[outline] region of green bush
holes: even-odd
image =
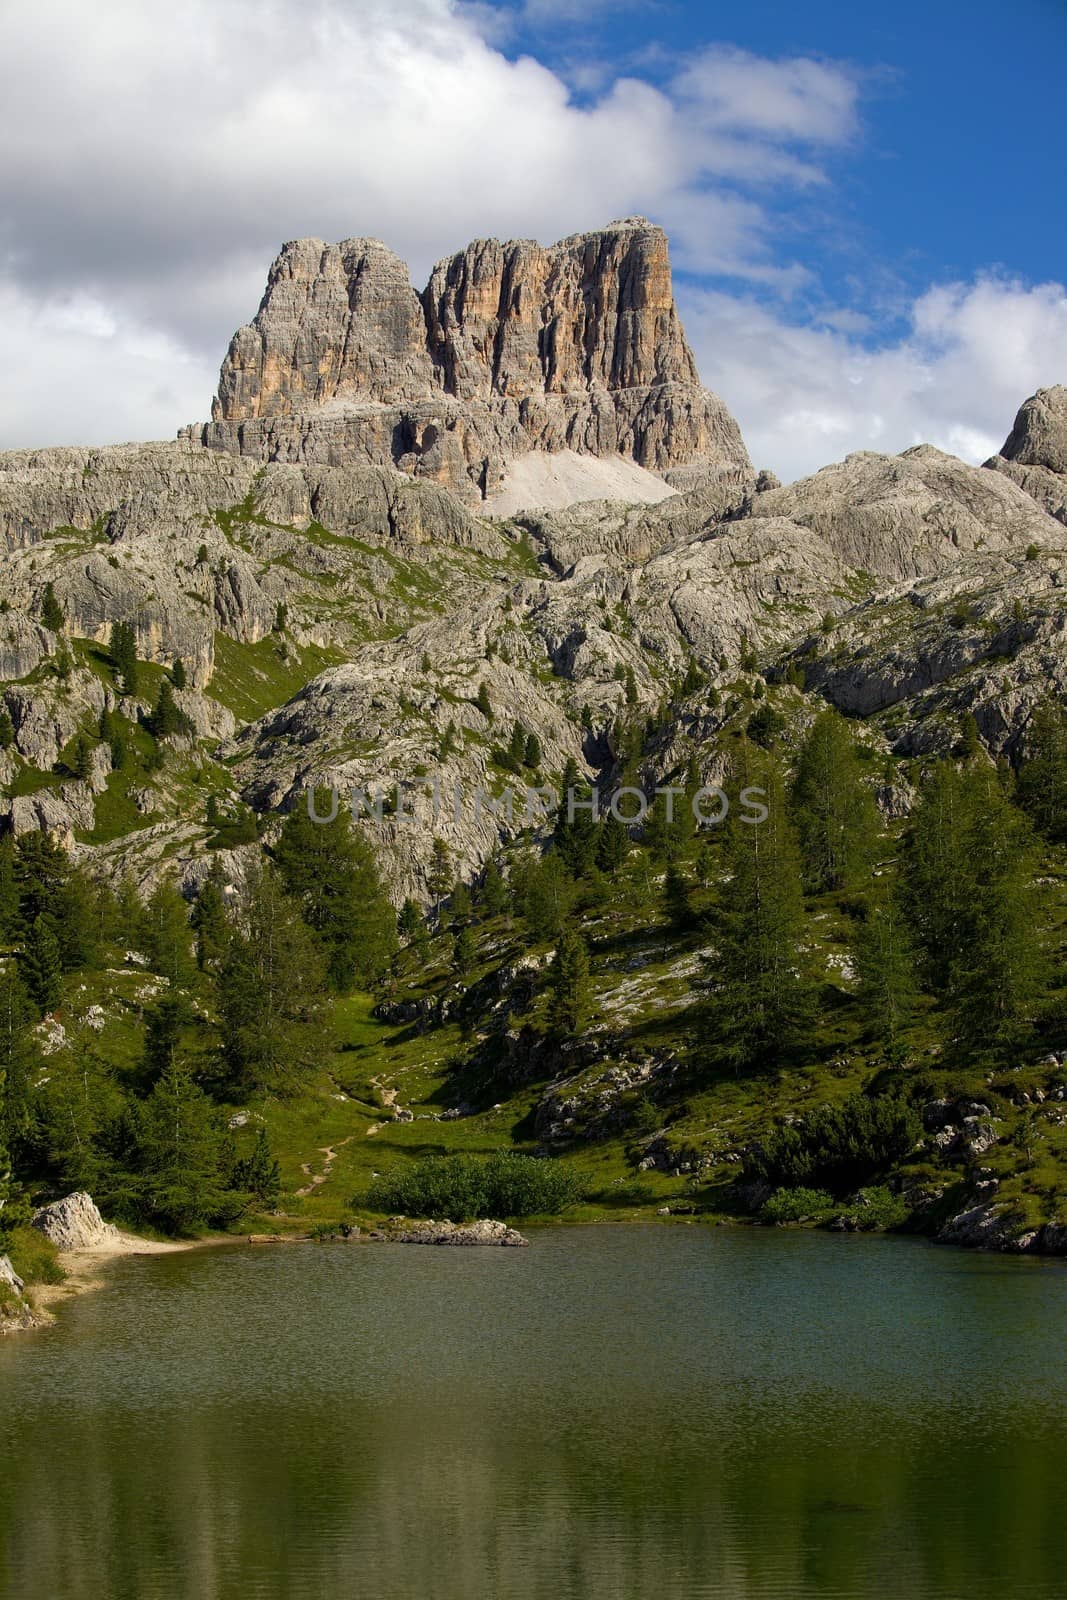
[[[503,1218],[557,1213],[579,1197],[579,1186],[573,1173],[555,1162],[502,1151],[483,1158],[460,1154],[427,1158],[404,1170],[387,1175],[374,1182],[366,1196],[365,1204],[374,1211],[448,1219],[456,1223],[478,1217]]]
[[[40,1284],[56,1284],[62,1282],[66,1275],[59,1263],[57,1248],[41,1231],[31,1226],[21,1226],[12,1230],[4,1236],[2,1243],[4,1250],[9,1256],[15,1271],[27,1285]]]
[[[863,1189],[857,1197],[859,1204],[843,1207],[843,1213],[855,1222],[860,1231],[886,1231],[902,1226],[909,1214],[907,1205],[902,1199],[883,1186],[876,1186]],[[842,1215],[842,1208],[838,1207],[837,1213]]]
[[[761,1220],[775,1224],[824,1219],[834,1208],[832,1196],[824,1190],[800,1187],[791,1189],[780,1189],[762,1206],[760,1213]]]
[[[823,1187],[837,1197],[849,1195],[900,1160],[912,1148],[921,1135],[921,1126],[914,1110],[898,1095],[871,1096],[855,1095],[835,1106],[821,1106],[806,1116],[802,1123],[781,1127],[747,1155],[744,1172],[749,1179],[763,1179],[783,1188]]]

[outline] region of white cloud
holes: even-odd
[[[254,313],[268,264],[285,238],[369,234],[386,239],[423,282],[433,260],[481,235],[556,237],[639,211],[653,216],[671,231],[676,263],[692,273],[742,276],[784,302],[810,285],[811,271],[783,251],[784,222],[767,197],[826,183],[824,164],[856,141],[861,78],[849,66],[800,58],[770,61],[730,48],[706,49],[679,67],[657,58],[657,83],[607,74],[580,104],[563,78],[529,56],[512,61],[493,45],[500,9],[451,0],[184,0],[180,6],[149,6],[138,0],[38,0],[5,13],[0,75],[0,310],[6,359],[0,390],[0,447],[166,435],[205,414],[231,331]],[[1062,292],[987,282],[930,291],[916,303],[910,338],[874,355],[863,349],[861,312],[841,311],[818,327],[799,327],[756,303],[709,292],[687,294],[688,318],[706,378],[738,413],[760,460],[797,473],[854,447],[898,448],[926,435],[975,457],[1002,439],[1018,401],[1037,384],[1063,375]],[[527,0],[527,21],[578,16],[577,0]]]
[[[1067,290],[1057,283],[1032,287],[991,277],[929,289],[911,307],[909,333],[896,343],[872,351],[852,336],[851,316],[830,315],[820,327],[790,325],[766,306],[720,293],[691,290],[681,296],[683,315],[704,381],[726,399],[740,423],[754,461],[791,480],[859,448],[893,452],[926,441],[974,463],[984,460],[1003,444],[1019,404],[1037,388],[1061,381],[1067,370]]]

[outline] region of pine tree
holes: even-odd
[[[522,757],[523,765],[531,771],[535,771],[540,767],[542,760],[542,747],[537,734],[531,731],[526,736]]]
[[[325,967],[317,945],[296,904],[286,896],[276,873],[267,865],[251,873],[246,900],[238,919],[218,981],[223,1049],[236,1085],[285,1093],[295,1090],[307,1073],[320,1067],[327,1048]]]
[[[525,920],[531,938],[535,943],[556,939],[575,901],[575,886],[573,878],[555,851],[549,851],[542,859],[528,856],[516,862],[512,870],[511,880],[516,910]]]
[[[372,983],[386,971],[396,948],[396,920],[394,910],[383,888],[371,846],[353,826],[348,815],[340,810],[332,822],[315,823],[304,806],[298,806],[286,819],[274,854],[284,887],[300,907],[305,921],[322,943],[330,985],[341,994],[349,991],[355,982]]]
[[[590,1003],[589,960],[586,946],[579,933],[569,924],[561,929],[553,958],[549,968],[547,1022],[550,1037],[562,1042],[578,1035],[587,1021]]]
[[[16,843],[14,871],[19,894],[19,911],[23,924],[28,927],[39,915],[48,914],[57,919],[60,894],[67,882],[70,864],[66,854],[50,835],[36,831],[22,834]]]
[[[150,897],[144,912],[144,932],[147,951],[152,970],[166,977],[173,984],[180,985],[188,982],[192,974],[191,934],[187,903],[170,881],[161,881]]]
[[[454,941],[452,961],[453,971],[459,976],[465,976],[471,971],[476,958],[477,948],[473,930],[467,922],[458,928]]]
[[[630,852],[631,844],[629,833],[624,824],[610,810],[600,823],[596,852],[596,864],[604,873],[611,875],[621,867]]]
[[[93,769],[93,747],[87,736],[83,733],[79,733],[76,738],[71,757],[70,766],[73,776],[78,780],[87,781],[92,777]]]
[[[667,926],[678,932],[685,932],[693,926],[694,916],[692,902],[692,887],[687,876],[676,863],[672,862],[667,867],[664,881],[663,902]]]
[[[805,1039],[810,1023],[813,995],[803,956],[804,913],[798,844],[788,813],[784,783],[777,761],[747,756],[746,784],[757,782],[765,792],[766,820],[753,824],[731,818],[724,841],[726,885],[709,918],[709,934],[717,953],[710,963],[712,1055],[741,1068],[764,1066],[795,1050]]]
[[[175,659],[171,671],[171,680],[175,689],[180,691],[185,689],[187,684],[187,676],[185,667],[181,657]]]
[[[138,694],[138,666],[136,650],[136,635],[132,623],[117,621],[111,624],[109,643],[109,652],[115,678],[125,696],[134,697]]]
[[[43,626],[50,631],[58,633],[63,630],[65,623],[64,613],[57,599],[53,584],[50,580],[44,587],[41,608],[41,621]]]
[[[202,882],[189,919],[196,935],[196,963],[201,971],[217,971],[224,959],[228,945],[230,929],[223,890],[223,875],[216,859],[207,878]]]
[[[478,709],[489,723],[493,722],[493,713],[489,691],[487,683],[483,680],[480,684],[475,703]]]
[[[424,925],[422,913],[418,904],[413,898],[407,897],[404,901],[398,919],[398,931],[406,944],[410,944],[422,933]]]
[[[15,731],[13,722],[9,712],[5,706],[0,706],[0,749],[4,750],[8,749],[13,745],[15,738]]]
[[[151,1084],[177,1064],[182,1032],[190,1016],[188,1004],[180,995],[167,994],[147,1010],[145,1016],[145,1034],[142,1061],[142,1072]]]
[[[223,1134],[218,1113],[185,1066],[173,1064],[164,1071],[147,1100],[140,1120],[138,1140],[144,1210],[152,1221],[166,1229],[183,1233],[196,1231],[217,1218],[225,1203],[220,1157]]]
[[[827,709],[817,717],[801,749],[793,795],[803,850],[805,877],[811,890],[816,893],[857,888],[863,883],[869,870],[873,843],[880,829],[878,812],[869,790],[862,780],[862,769],[848,725],[837,712]]]
[[[559,857],[575,878],[581,877],[594,862],[599,839],[598,825],[590,808],[592,789],[581,781],[578,765],[573,758],[568,758],[561,778],[561,796],[554,823],[554,848]]]
[[[871,905],[858,933],[854,950],[855,967],[859,980],[859,999],[873,1033],[891,1066],[901,1066],[907,1055],[905,1033],[915,1015],[917,1002],[916,955],[898,895],[892,886]]]
[[[162,679],[155,708],[146,720],[146,725],[156,739],[177,736],[186,736],[194,732],[194,725],[186,713],[180,708],[175,699],[173,687],[168,679]]]
[[[1045,700],[1035,707],[1026,730],[1024,757],[1019,769],[1017,795],[1019,803],[1029,815],[1038,831],[1053,843],[1067,843],[1067,713],[1059,701]]]
[[[35,1009],[15,968],[0,971],[0,1213],[13,1191],[17,1153],[34,1122],[34,1084],[38,1081],[42,1056],[30,1026],[36,1019]],[[3,1224],[0,1216],[0,1232]]]
[[[0,938],[7,940],[14,939],[20,924],[20,898],[16,864],[15,841],[11,834],[0,836]]]
[[[441,904],[453,881],[451,854],[446,843],[438,837],[433,840],[433,850],[428,879],[428,887],[435,903],[435,912],[439,921]]]
[[[973,825],[974,795],[963,774],[949,762],[940,761],[924,774],[905,838],[904,868],[901,888],[903,905],[921,954],[924,982],[935,993],[943,992],[948,982],[949,968],[967,922],[972,866],[968,858]]]
[[[51,919],[45,915],[38,915],[29,927],[20,959],[21,976],[27,990],[42,1017],[56,1010],[62,997],[62,968],[59,946]]]
[[[233,1176],[233,1186],[251,1194],[269,1210],[276,1206],[281,1190],[281,1179],[279,1163],[273,1156],[266,1129],[261,1126],[257,1132],[256,1141],[250,1157],[235,1164]]]
[[[478,892],[478,906],[483,915],[490,918],[503,915],[507,910],[509,901],[508,892],[498,865],[495,859],[491,859],[487,865]]]

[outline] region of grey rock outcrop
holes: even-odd
[[[500,1221],[482,1219],[466,1224],[458,1225],[446,1220],[429,1220],[398,1224],[391,1227],[386,1235],[390,1242],[408,1244],[424,1244],[450,1246],[483,1246],[526,1247],[529,1242],[524,1236]]]
[[[33,1216],[32,1225],[41,1232],[61,1251],[90,1250],[105,1247],[119,1238],[118,1230],[104,1221],[90,1195],[83,1190],[39,1209]]]
[[[1026,401],[1017,414],[1013,428],[1000,452],[985,463],[986,467],[1008,476],[1036,500],[1045,510],[1062,522],[1067,522],[1067,387],[1058,385],[1040,390]]]
[[[224,362],[210,423],[182,434],[213,449],[269,460],[322,464],[377,463],[440,482],[469,503],[490,497],[505,484],[510,463],[530,450],[626,457],[655,473],[692,469],[705,478],[723,468],[752,475],[740,432],[721,401],[702,387],[674,303],[666,235],[642,218],[631,218],[545,248],[531,241],[480,240],[435,267],[423,295],[415,294],[403,263],[379,241],[353,238],[332,246],[310,238],[286,244],[273,265],[256,319],[235,334]]]

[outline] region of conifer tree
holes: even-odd
[[[143,1209],[151,1220],[169,1230],[185,1233],[196,1231],[219,1217],[226,1200],[220,1161],[222,1130],[218,1113],[186,1067],[174,1063],[165,1070],[146,1101],[139,1123],[138,1134]]]
[[[628,855],[631,847],[630,836],[624,824],[610,810],[600,823],[596,851],[596,862],[598,867],[609,876],[620,868]]]
[[[875,899],[860,927],[854,949],[855,966],[859,981],[859,998],[872,1031],[891,1065],[901,1065],[906,1056],[905,1031],[915,1015],[917,1000],[916,957],[907,922],[895,889],[892,885],[887,891]]]
[[[191,933],[187,903],[171,882],[162,880],[154,890],[145,908],[143,924],[147,952],[152,970],[166,977],[173,984],[185,984],[192,975]]]
[[[542,748],[537,734],[531,731],[526,736],[524,744],[522,760],[525,767],[533,772],[540,767],[542,759]]]
[[[581,877],[594,862],[599,838],[597,823],[590,808],[593,790],[582,782],[578,766],[574,758],[568,758],[561,778],[561,795],[554,826],[554,847],[560,858],[575,878]]]
[[[435,903],[435,912],[439,921],[441,904],[453,881],[451,854],[447,845],[441,838],[434,838],[432,856],[428,879],[428,886]]]
[[[880,828],[878,812],[869,790],[862,780],[862,770],[848,725],[838,712],[828,709],[818,715],[801,749],[793,795],[802,844],[806,881],[814,893],[857,888],[865,881],[869,868],[873,843]]]
[[[284,889],[296,901],[307,924],[321,941],[329,982],[338,993],[347,993],[356,982],[372,983],[386,971],[396,948],[396,916],[380,880],[372,847],[353,825],[344,810],[327,823],[315,823],[301,804],[287,817],[274,853]]]
[[[8,749],[13,745],[15,737],[15,731],[12,719],[6,706],[0,706],[0,749],[4,750]]]
[[[170,680],[165,678],[161,682],[155,708],[146,721],[149,730],[156,739],[189,734],[193,731],[193,724],[188,716],[177,703]]]
[[[219,1001],[224,1052],[235,1083],[244,1089],[259,1088],[277,1092],[293,1092],[308,1073],[320,1066],[327,1047],[325,967],[317,945],[296,904],[286,896],[276,873],[266,864],[251,873],[246,903],[240,912],[218,980]]]
[[[454,940],[452,962],[453,969],[458,976],[466,976],[474,965],[477,949],[473,929],[469,923],[464,923],[459,927]]]
[[[51,917],[41,914],[29,925],[20,959],[21,978],[41,1017],[55,1011],[59,1004],[62,996],[62,966],[59,947]]]
[[[423,929],[423,916],[418,904],[412,897],[407,897],[404,901],[398,919],[398,931],[406,944],[410,944],[419,936]]]
[[[670,862],[666,871],[663,890],[663,904],[667,926],[678,932],[684,932],[693,926],[692,886],[687,876],[677,863]]]
[[[174,663],[171,670],[171,680],[176,690],[185,690],[187,683],[187,674],[181,657],[175,659]]]
[[[53,583],[49,581],[45,586],[42,597],[41,616],[42,625],[50,631],[58,633],[63,630],[65,622],[64,614],[56,596]]]
[[[585,943],[575,928],[568,923],[561,929],[548,976],[549,998],[547,1016],[549,1035],[558,1041],[565,1041],[579,1034],[588,1019],[590,1001],[589,958]]]
[[[134,698],[138,692],[138,666],[136,650],[136,635],[132,623],[117,621],[111,624],[109,643],[109,652],[115,677],[124,695]]]
[[[1024,752],[1018,775],[1017,799],[1041,834],[1052,842],[1060,844],[1067,842],[1067,712],[1059,702],[1047,698],[1035,708],[1026,730]]]
[[[487,865],[477,895],[479,909],[485,917],[495,917],[503,915],[508,908],[509,899],[508,892],[498,865],[495,859],[491,859]]]
[[[494,719],[489,690],[487,683],[483,680],[479,686],[475,704],[487,721],[491,723]]]
[[[804,919],[799,848],[789,816],[782,772],[773,757],[758,758],[745,752],[746,784],[757,782],[765,792],[766,820],[753,824],[731,817],[724,842],[727,883],[709,918],[709,934],[717,953],[710,963],[712,1055],[739,1068],[763,1066],[796,1049],[805,1039],[810,1025],[813,995],[803,952]]]
[[[250,1156],[235,1165],[233,1180],[234,1187],[248,1192],[270,1210],[276,1205],[281,1189],[280,1163],[273,1157],[266,1129],[261,1126],[258,1130],[254,1147]]]
[[[202,882],[189,919],[196,935],[196,959],[198,968],[202,971],[216,972],[225,958],[230,930],[223,890],[223,876],[216,857],[208,877]]]

